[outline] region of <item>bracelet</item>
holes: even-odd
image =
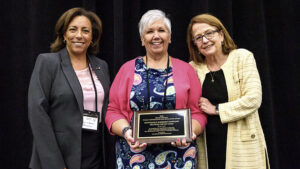
[[[125,133],[130,129],[132,128],[129,126],[125,127],[122,129],[122,137],[124,137]]]

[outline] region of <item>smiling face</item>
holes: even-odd
[[[146,28],[141,38],[142,44],[144,46],[145,46],[147,54],[154,55],[167,55],[168,51],[168,46],[171,41],[170,36],[170,34],[165,24],[162,19],[159,19],[151,24],[148,28]]]
[[[86,55],[87,50],[92,40],[92,26],[90,21],[87,17],[83,16],[77,16],[73,18],[73,19],[69,24],[67,29],[64,35],[64,39],[66,42],[66,46],[69,53],[71,55],[77,56],[82,55]]]
[[[201,42],[198,42],[194,41],[196,46],[197,46],[199,52],[206,57],[216,55],[220,55],[223,53],[222,50],[222,46],[221,44],[224,39],[223,32],[221,31],[216,32],[217,28],[208,24],[204,23],[195,23],[192,27],[193,34],[193,38],[196,39],[200,36],[203,36]],[[211,39],[208,39],[204,36],[202,35],[209,34],[210,38]]]

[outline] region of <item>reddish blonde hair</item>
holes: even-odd
[[[197,46],[194,44],[193,39],[193,32],[192,28],[194,24],[199,23],[205,23],[212,26],[216,27],[219,31],[223,32],[224,36],[224,42],[223,40],[224,45],[222,45],[222,51],[224,54],[228,54],[233,50],[237,48],[237,47],[233,40],[224,26],[220,20],[214,16],[210,14],[201,14],[192,18],[188,26],[187,35],[187,43],[190,55],[190,60],[193,61],[198,64],[204,62],[205,58],[201,53],[199,53]]]

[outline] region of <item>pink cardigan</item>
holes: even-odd
[[[197,75],[192,67],[187,63],[175,58],[172,58],[173,73],[174,85],[176,93],[176,109],[190,108],[192,118],[198,121],[202,127],[202,132],[207,122],[206,115],[202,112],[198,106],[198,101],[202,94],[201,85]],[[105,119],[106,125],[111,132],[112,123],[120,119],[126,119],[130,123],[133,113],[130,107],[130,94],[133,84],[135,68],[135,58],[123,64],[115,78],[110,89],[109,102]],[[110,132],[112,136],[114,134]]]

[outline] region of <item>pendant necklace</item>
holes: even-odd
[[[210,69],[208,65],[207,66],[207,67],[209,71],[209,73],[211,77],[211,83],[214,83],[215,81],[214,76],[217,71],[211,71],[215,69]]]
[[[211,78],[211,82],[214,83],[215,79],[214,81],[214,76],[216,72],[214,72],[210,71]]]

